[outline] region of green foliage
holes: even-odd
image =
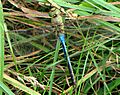
[[[119,80],[119,72],[120,64],[119,66],[120,54],[120,26],[120,8],[118,4],[111,4],[118,0],[38,0],[34,1],[30,0],[27,0],[21,3],[21,1],[17,2],[10,0],[4,0],[4,13],[6,24],[8,29],[5,35],[5,42],[4,49],[5,47],[5,53],[3,47],[4,39],[4,32],[0,32],[0,51],[1,61],[5,60],[5,68],[0,62],[0,82],[0,87],[5,90],[6,89],[16,92],[18,94],[30,94],[37,93],[34,95],[41,95],[68,94],[73,95],[73,93],[77,95],[86,94],[91,94],[99,95],[103,94],[106,95],[115,94],[115,95],[119,94],[119,88],[120,84]],[[73,69],[77,83],[76,86],[72,86],[72,81],[70,80],[70,76],[61,46],[56,35],[57,30],[53,26],[57,26],[51,23],[51,18],[49,15],[49,11],[54,7],[58,8],[61,16],[62,14],[65,18],[64,26],[65,30],[67,47],[70,57]],[[4,23],[2,10],[0,16],[1,20],[0,27],[1,31],[4,31],[3,23]],[[4,70],[4,83],[2,82],[3,74],[3,68]],[[70,12],[71,17],[68,16],[67,12]],[[4,59],[4,52],[6,57]],[[76,15],[76,17],[73,16]]]

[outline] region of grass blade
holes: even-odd
[[[4,66],[4,23],[3,12],[2,8],[3,10],[1,0],[0,1],[0,82],[3,82],[3,78]],[[0,95],[2,95],[2,91],[0,88]]]
[[[55,66],[53,66],[52,72],[50,78],[50,86],[49,95],[51,95],[52,91],[52,88],[53,86],[52,87],[54,78],[55,70]],[[60,47],[60,42],[58,38],[57,42],[56,49],[55,51],[53,63],[55,63],[57,60]]]
[[[0,88],[2,88],[4,92],[8,95],[15,95],[3,82],[0,82]]]
[[[29,88],[18,81],[12,78],[5,74],[4,75],[5,82],[6,82],[21,90],[31,95],[41,95],[41,94]]]

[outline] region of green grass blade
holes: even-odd
[[[4,24],[3,11],[1,0],[0,1],[0,82],[3,82],[3,78],[4,66]],[[2,91],[0,88],[0,95],[2,95]]]
[[[120,78],[116,78],[118,79],[114,80],[108,84],[108,86],[111,92],[114,88],[115,88],[120,85]],[[102,88],[98,91],[98,95],[102,95],[104,91],[102,90],[105,88]],[[109,92],[107,90],[106,95],[109,95]]]
[[[108,91],[110,95],[111,95],[110,88],[109,90],[108,86],[105,81],[105,78],[104,78],[102,73],[101,73],[100,69],[97,64],[91,51],[89,52],[91,57],[94,64],[97,69],[98,72],[104,83],[104,84]]]
[[[102,25],[110,28],[114,30],[116,30],[115,33],[119,34],[116,32],[117,31],[120,32],[120,28],[117,26],[115,26],[115,25],[108,22],[96,19],[95,18],[95,22],[96,22]]]
[[[97,73],[97,68],[93,70],[87,74],[77,82],[77,87],[80,85],[84,82],[91,77],[96,73]],[[70,87],[66,90],[62,93],[68,93],[72,88],[73,90],[73,86]],[[109,62],[107,65],[106,63],[106,68],[110,66]],[[100,69],[101,72],[103,69],[102,65],[99,69]]]
[[[57,61],[58,57],[58,55],[60,47],[60,42],[58,38],[57,42],[56,49],[55,51],[53,63],[55,63]],[[54,78],[55,70],[55,66],[53,66],[52,72],[50,78],[50,86],[49,95],[51,95],[52,91],[52,87]]]
[[[94,12],[96,10],[93,8],[87,7],[85,6],[72,4],[67,2],[64,0],[53,0],[55,3],[63,7],[71,8],[81,10],[90,12]]]
[[[5,74],[4,73],[4,78],[5,80],[4,81],[8,83],[9,84],[10,84],[19,89],[31,95],[41,95],[41,94],[29,88],[18,81],[12,78]]]
[[[0,89],[1,87],[3,91],[8,95],[15,95],[3,82],[0,82]]]
[[[105,8],[111,11],[120,13],[120,9],[116,7],[111,4],[106,2],[103,0],[89,0],[94,2],[95,2],[95,3],[100,5]]]
[[[18,72],[17,61],[15,55],[13,51],[12,45],[10,39],[7,28],[6,23],[5,26],[5,31],[8,42],[11,52],[12,56],[15,66],[17,72]]]

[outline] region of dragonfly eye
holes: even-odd
[[[54,13],[53,18],[56,18],[57,16],[57,14],[55,14]]]

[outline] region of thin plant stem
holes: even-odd
[[[3,78],[4,66],[4,24],[3,11],[1,0],[0,1],[0,82],[3,82]],[[0,95],[4,94],[1,92],[3,92],[0,88]]]

